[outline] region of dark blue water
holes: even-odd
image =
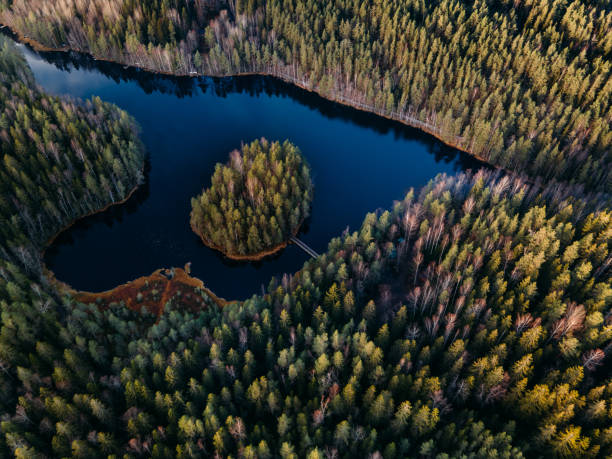
[[[142,137],[149,155],[146,185],[127,203],[82,221],[61,235],[46,253],[45,261],[57,278],[80,290],[97,291],[109,289],[162,267],[182,266],[191,260],[193,274],[219,295],[229,299],[242,299],[260,291],[271,277],[298,271],[308,256],[296,246],[290,246],[279,255],[255,264],[230,262],[218,253],[204,246],[189,227],[190,199],[208,185],[216,162],[226,162],[229,151],[262,135],[271,140],[289,139],[299,147],[311,165],[315,187],[312,215],[300,238],[318,252],[324,252],[331,238],[340,235],[345,228],[358,229],[366,213],[381,208],[388,208],[412,187],[419,188],[438,173],[452,174],[464,169],[480,167],[478,163],[417,130],[333,103],[270,78],[248,77],[221,79],[178,79],[156,76],[76,56],[55,53],[40,55],[22,47],[39,84],[49,92],[85,98],[95,96],[114,103],[131,113],[142,126]]]

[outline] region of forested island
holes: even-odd
[[[232,151],[228,165],[217,164],[211,182],[211,186],[200,195],[192,199],[191,226],[205,244],[224,253],[229,258],[240,260],[256,260],[274,254],[286,246],[292,236],[296,235],[303,221],[309,216],[313,190],[309,168],[297,147],[288,141],[282,142],[271,142],[263,138],[241,146],[241,150]]]
[[[0,21],[51,46],[77,48],[112,59],[172,72],[268,72],[386,116],[428,124],[423,127],[510,171],[483,170],[433,178],[423,190],[411,190],[388,209],[367,214],[360,228],[331,240],[326,251],[296,273],[271,279],[265,291],[241,302],[221,302],[181,271],[158,272],[106,293],[91,296],[58,290],[39,260],[48,240],[76,219],[122,201],[143,181],[144,154],[135,120],[124,111],[97,98],[81,102],[47,94],[37,86],[24,59],[13,45],[0,36],[0,334],[0,457],[153,457],[336,458],[343,457],[606,458],[612,456],[612,202],[610,191],[610,92],[611,13],[606,1],[418,1],[218,0],[104,0],[0,0]],[[230,196],[243,156],[265,151],[297,155],[296,146],[259,141],[242,147],[212,182],[217,196]]]
[[[611,143],[612,75],[610,60],[612,49],[612,14],[605,0],[516,2],[507,0],[477,1],[362,0],[345,2],[264,0],[157,0],[145,3],[123,0],[88,2],[49,0],[0,0],[0,21],[19,33],[52,48],[81,50],[94,56],[165,73],[220,75],[258,73],[276,76],[340,102],[410,124],[499,167],[548,179],[555,178],[582,184],[593,189],[612,191]]]

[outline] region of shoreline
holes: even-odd
[[[138,69],[148,73],[172,77],[187,78],[212,77],[216,78],[250,76],[261,76],[274,78],[320,97],[331,102],[390,120],[420,131],[432,136],[444,144],[466,154],[480,162],[492,168],[513,174],[515,173],[499,166],[491,164],[488,161],[456,143],[445,139],[437,132],[424,126],[397,117],[359,106],[358,103],[323,94],[312,88],[300,82],[282,75],[266,72],[238,72],[219,75],[198,73],[194,74],[185,74],[154,70],[149,68],[107,58],[94,56],[91,52],[69,47],[55,48],[47,46],[36,40],[26,36],[8,25],[0,23],[0,29],[8,32],[15,40],[32,48],[37,52],[58,52],[67,53],[74,52],[88,57],[96,61],[106,62],[134,69]],[[54,273],[44,265],[44,256],[47,249],[60,235],[82,219],[105,211],[113,206],[123,204],[129,200],[138,189],[140,185],[136,185],[124,199],[110,203],[99,209],[74,219],[48,239],[40,251],[45,276],[51,282],[62,287],[63,290],[75,295],[75,299],[79,294],[89,297],[101,297],[107,295],[141,279],[150,278],[161,272],[164,268],[159,269],[150,275],[139,278],[119,285],[113,289],[102,292],[89,292],[76,290],[69,285],[56,278]],[[208,241],[191,225],[192,229],[200,238],[204,245],[219,252],[229,259],[237,261],[260,261],[281,251],[290,244],[289,239],[271,248],[252,255],[246,255],[227,253],[221,248]],[[205,287],[203,281],[196,277],[187,276],[201,284],[201,289],[216,303],[221,307],[232,302],[216,296],[212,291]],[[300,224],[292,236],[297,236],[302,223]]]
[[[281,75],[267,72],[238,72],[223,74],[206,74],[198,72],[194,74],[189,73],[176,73],[151,69],[146,67],[107,58],[94,56],[91,52],[67,46],[62,48],[55,48],[49,47],[34,39],[25,36],[8,25],[0,23],[6,29],[16,37],[18,41],[32,47],[36,52],[75,52],[87,56],[93,60],[111,63],[141,70],[152,74],[163,75],[172,77],[187,78],[212,77],[216,78],[250,76],[258,76],[271,77],[309,92],[329,101],[363,112],[372,114],[404,125],[432,136],[447,146],[462,152],[492,168],[509,173],[515,172],[491,163],[481,156],[474,153],[467,148],[445,138],[435,131],[417,123],[412,123],[406,120],[362,107],[355,102],[342,100],[338,97],[324,95],[316,90],[299,82]]]
[[[90,304],[95,303],[98,298],[102,299],[109,298],[119,295],[122,290],[151,281],[160,280],[160,276],[164,277],[163,272],[175,271],[184,285],[200,289],[216,304],[221,308],[235,301],[230,301],[218,296],[204,285],[204,281],[196,277],[191,276],[188,267],[189,263],[183,268],[159,268],[149,275],[143,276],[137,278],[118,285],[111,289],[99,292],[92,292],[75,289],[67,283],[58,279],[53,271],[47,267],[44,262],[44,258],[46,251],[61,234],[69,229],[82,219],[104,212],[114,206],[125,204],[138,190],[141,184],[136,184],[124,198],[118,201],[114,201],[107,204],[103,207],[73,219],[54,234],[46,240],[39,252],[40,257],[43,268],[43,274],[47,281],[57,289],[60,293],[68,293],[77,301]],[[161,304],[157,310],[162,312],[166,304]],[[169,279],[169,285],[170,285],[173,279]],[[131,303],[125,306],[131,308]]]
[[[65,282],[58,279],[57,278],[52,270],[48,268],[44,262],[44,257],[47,250],[63,232],[67,231],[79,221],[88,217],[99,214],[117,205],[125,204],[136,192],[140,188],[140,184],[136,184],[124,198],[119,201],[114,201],[107,204],[103,207],[76,218],[73,219],[46,240],[39,252],[41,263],[43,267],[43,275],[50,283],[60,290],[73,294],[84,293],[92,293],[77,290]]]
[[[49,238],[43,245],[43,247],[39,252],[42,260],[49,246],[53,244],[60,234],[66,231],[76,224],[76,223],[82,219],[104,212],[114,206],[124,204],[137,192],[141,185],[137,183],[125,197],[119,201],[114,201],[107,204],[103,207],[97,210],[92,211],[86,214],[79,217],[73,219],[67,224]],[[47,271],[52,272],[51,269]]]
[[[175,277],[179,277],[180,280],[185,281],[190,280],[184,283],[202,290],[216,303],[221,307],[225,306],[235,301],[230,301],[218,296],[208,288],[204,284],[202,280],[196,277],[190,276],[190,270],[186,269],[188,264],[183,268],[160,268],[155,270],[151,274],[139,277],[121,284],[111,289],[98,292],[80,291],[72,289],[68,284],[62,283],[66,286],[70,288],[77,298],[91,297],[94,302],[96,298],[100,298],[114,294],[117,290],[135,283],[155,280],[158,276],[173,270],[175,271]]]
[[[113,302],[123,301],[126,307],[133,310],[139,310],[145,308],[159,316],[163,313],[166,305],[174,296],[180,287],[184,287],[201,290],[211,301],[221,308],[233,303],[217,295],[204,285],[202,280],[190,275],[189,262],[182,268],[177,267],[169,268],[160,268],[149,274],[121,284],[111,289],[99,292],[79,291],[72,289],[68,284],[55,280],[64,290],[72,295],[76,301],[88,304],[98,304],[107,301],[106,306]],[[159,300],[147,302],[138,300],[134,292],[146,290],[147,285],[154,285],[160,283],[165,283],[164,290],[160,294]],[[128,292],[127,297],[123,292]]]
[[[196,229],[192,222],[189,223],[192,230],[200,239],[205,246],[219,252],[229,259],[236,261],[260,261],[267,257],[275,254],[286,248],[289,244],[290,240],[285,241],[271,248],[253,254],[247,255],[228,253],[220,247],[205,239],[203,235]],[[300,223],[293,233],[292,237],[296,237],[301,227],[303,222]]]

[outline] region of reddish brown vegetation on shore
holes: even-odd
[[[144,308],[157,316],[161,316],[166,306],[169,302],[180,304],[181,308],[194,312],[201,310],[213,304],[222,307],[231,302],[218,297],[206,287],[200,279],[190,276],[188,265],[184,268],[159,269],[148,276],[143,276],[134,280],[118,286],[111,290],[96,293],[90,292],[75,291],[69,286],[58,281],[53,281],[59,286],[61,291],[69,293],[79,302],[88,304],[95,303],[101,308],[107,308],[113,303],[122,303],[131,310],[140,311]]]

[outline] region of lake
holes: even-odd
[[[293,244],[276,256],[257,263],[233,262],[203,245],[189,227],[190,199],[208,187],[216,162],[226,162],[230,151],[256,138],[265,137],[271,140],[289,140],[298,146],[311,166],[315,190],[311,216],[298,237],[319,253],[324,252],[330,239],[341,234],[347,228],[358,230],[366,212],[389,208],[412,187],[418,189],[439,173],[452,174],[482,165],[467,155],[444,145],[432,137],[398,123],[333,103],[313,94],[269,77],[205,78],[190,79],[159,76],[70,53],[36,53],[20,44],[40,86],[51,93],[83,98],[98,96],[128,111],[139,122],[148,157],[145,185],[126,203],[82,220],[62,234],[45,253],[45,263],[59,279],[79,290],[94,291],[106,290],[163,267],[182,266],[192,261],[192,275],[199,277],[215,293],[227,299],[245,299],[268,285],[271,277],[298,271],[309,256]]]

